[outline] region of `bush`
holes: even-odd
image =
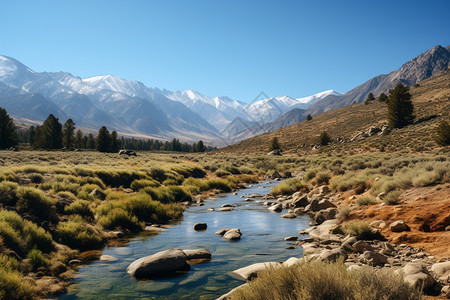
[[[445,146],[450,145],[450,125],[445,121],[441,121],[436,131],[435,141],[441,146]]]
[[[302,179],[298,178],[291,178],[282,182],[278,185],[274,187],[271,188],[270,193],[270,194],[275,195],[290,195],[302,189],[306,189],[307,187],[305,183]]]
[[[149,173],[152,178],[160,182],[161,183],[166,179],[166,175],[164,170],[160,168],[152,168]]]
[[[181,218],[183,210],[181,206],[174,204],[163,204],[157,201],[152,200],[148,195],[144,194],[140,194],[127,201],[126,206],[127,209],[132,215],[137,217],[139,221],[149,222],[156,223],[162,223],[167,222],[171,220]]]
[[[0,182],[0,203],[2,203],[5,205],[11,206],[15,206],[18,199],[17,190],[19,186],[17,183],[7,181],[4,181]]]
[[[36,183],[37,184],[42,183],[44,178],[43,177],[41,174],[37,173],[31,173],[33,174],[29,174],[28,176],[32,183]]]
[[[34,299],[36,291],[32,284],[28,281],[24,279],[22,274],[14,268],[7,267],[3,264],[5,255],[0,254],[0,299],[17,300],[23,300]]]
[[[41,251],[37,249],[33,249],[28,253],[27,258],[30,259],[30,262],[33,268],[33,270],[37,270],[40,267],[45,267],[48,265],[48,261],[43,255]]]
[[[399,203],[399,196],[403,193],[400,191],[396,190],[390,192],[383,198],[383,202],[389,205],[395,205]]]
[[[325,146],[329,144],[331,142],[331,138],[329,134],[325,131],[323,131],[320,135],[319,139],[319,143],[321,146]]]
[[[330,176],[329,172],[320,172],[315,175],[315,181],[318,183],[316,184],[328,183]]]
[[[347,220],[351,212],[351,207],[347,206],[342,206],[344,207],[340,208],[336,217],[338,220],[343,221]]]
[[[154,180],[140,179],[142,180],[135,180],[131,183],[130,188],[134,190],[134,191],[138,191],[146,187],[157,187],[161,185],[156,181]]]
[[[65,222],[59,222],[57,229],[57,233],[62,243],[67,245],[72,248],[78,249],[84,251],[93,249],[97,249],[101,247],[103,243],[103,238],[101,233],[98,229],[93,226],[86,223],[83,223],[81,217],[72,217],[69,221]]]
[[[131,231],[138,231],[143,228],[143,224],[139,223],[137,216],[133,216],[122,208],[114,208],[105,216],[100,217],[98,221],[99,225],[106,229],[111,229],[120,228],[127,229]]]
[[[90,202],[85,200],[76,200],[69,205],[64,208],[64,210],[67,214],[71,215],[75,215],[76,214],[81,216],[89,220],[93,220],[94,218],[94,214],[90,207]]]
[[[37,189],[26,187],[21,187],[18,191],[19,198],[17,202],[17,207],[20,212],[27,212],[32,214],[42,219],[48,219],[50,211],[51,206],[55,204],[56,200],[51,199],[48,197],[41,191]]]
[[[370,197],[366,196],[361,196],[363,197],[360,197],[354,202],[358,205],[362,206],[373,205],[377,203],[376,200]]]
[[[293,267],[282,267],[275,270],[271,269],[258,273],[258,277],[254,280],[248,282],[246,286],[239,288],[232,294],[231,299],[331,299],[386,299],[395,300],[420,299],[421,295],[421,290],[412,287],[408,284],[404,282],[403,277],[388,270],[379,270],[369,267],[365,267],[352,271],[347,271],[346,266],[342,262],[332,263],[321,262],[316,260],[308,263],[301,263]]]
[[[354,220],[348,222],[341,227],[343,233],[347,235],[348,234],[354,236],[355,236],[359,239],[371,239],[375,236],[370,226],[367,222],[363,221],[358,221]]]
[[[219,177],[223,177],[231,175],[232,174],[228,171],[224,169],[220,168],[221,169],[217,169],[215,172],[215,175]]]

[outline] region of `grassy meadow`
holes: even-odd
[[[43,276],[51,276],[65,283],[74,275],[74,269],[68,262],[81,258],[86,251],[99,249],[120,231],[126,235],[142,231],[147,225],[167,223],[181,218],[186,205],[220,192],[229,192],[269,176],[276,171],[283,176],[292,177],[270,190],[273,195],[289,195],[297,191],[307,191],[315,186],[327,184],[333,191],[345,193],[350,191],[357,196],[355,206],[369,206],[380,202],[376,198],[379,193],[386,193],[383,201],[390,205],[398,204],[400,195],[409,188],[431,186],[450,182],[450,162],[444,148],[433,151],[405,156],[401,153],[373,153],[348,156],[323,153],[305,157],[295,156],[240,155],[211,153],[189,154],[142,152],[136,158],[95,152],[2,151],[0,161],[0,270],[0,298],[15,299],[26,299],[44,295],[45,286],[41,286],[39,279]],[[351,234],[365,234],[361,224],[349,224],[346,230]],[[352,208],[344,207],[339,211],[344,220],[351,212]]]

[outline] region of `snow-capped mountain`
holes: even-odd
[[[204,117],[207,121],[220,131],[230,124],[234,119],[239,118],[248,119],[248,117],[245,113],[245,103],[239,101],[233,100],[228,97],[210,97],[193,90],[187,90],[171,92],[171,91],[164,90],[163,92],[165,96],[172,100],[181,102],[193,111]]]
[[[251,116],[253,121],[255,121],[261,124],[272,122],[280,117],[289,111],[296,108],[305,109],[309,108],[313,104],[319,100],[324,98],[330,95],[339,95],[339,93],[333,90],[330,90],[322,92],[306,97],[297,99],[286,96],[277,97],[273,97],[257,101],[247,105],[245,109],[248,116]]]

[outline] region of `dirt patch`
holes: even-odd
[[[450,225],[450,184],[438,185],[440,186],[415,188],[409,190],[403,193],[400,198],[401,203],[397,205],[389,205],[381,206],[380,204],[367,207],[359,207],[352,212],[352,219],[360,218],[364,219],[368,222],[381,219],[385,221],[387,226],[381,231],[382,235],[395,244],[407,243],[415,248],[421,248],[438,258],[445,258],[450,257],[450,231],[445,231],[445,228]],[[410,231],[395,233],[388,228],[393,221],[402,220],[410,227]]]

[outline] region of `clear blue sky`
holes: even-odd
[[[405,62],[437,44],[444,46],[450,45],[450,0],[416,1],[212,1],[90,0],[26,1],[14,0],[0,1],[0,54],[14,57],[36,71],[66,71],[82,78],[109,73],[131,80],[138,80],[151,87],[165,88],[170,90],[193,89],[210,96],[225,95],[248,103],[262,91],[271,96],[288,95],[292,97],[301,97],[330,89],[345,92],[373,77],[397,69]]]

